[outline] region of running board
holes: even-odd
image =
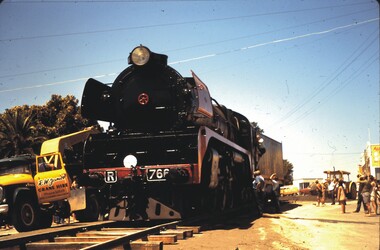
[[[178,212],[158,201],[152,198],[148,198],[148,207],[146,210],[147,215],[149,220],[170,219],[181,219],[181,214]],[[130,214],[126,214],[127,201],[125,200],[118,203],[116,207],[111,208],[109,218],[109,220],[118,221],[128,221],[141,220],[145,220],[140,214],[136,214],[134,218],[130,218]]]

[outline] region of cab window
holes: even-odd
[[[38,158],[38,170],[39,172],[43,172],[55,170],[62,169],[61,161],[60,160],[59,155],[53,154],[55,155],[50,155]]]

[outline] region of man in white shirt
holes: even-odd
[[[331,205],[334,205],[335,203],[335,193],[336,193],[335,191],[337,187],[338,182],[336,178],[332,179],[334,180],[327,180],[329,181],[328,190],[329,194],[331,197],[332,201]]]
[[[257,204],[258,212],[260,217],[262,216],[263,212],[263,202],[264,196],[263,191],[265,184],[264,178],[262,176],[260,170],[256,170],[253,174],[254,174],[254,180],[252,184],[253,189],[255,197]]]

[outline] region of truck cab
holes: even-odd
[[[36,175],[34,176],[34,180],[38,201],[41,204],[47,202],[51,202],[69,198],[70,196],[70,188],[72,182],[69,177],[64,166],[60,153],[51,153],[45,155],[37,156],[36,159]]]
[[[70,197],[70,190],[71,182],[67,174],[60,154],[56,153],[42,156],[22,155],[0,160],[0,225],[13,224],[16,229],[21,232],[51,226],[53,211],[49,209],[52,202],[66,199]],[[82,205],[83,209],[86,206]]]
[[[10,211],[10,209],[8,201],[12,199],[14,193],[17,193],[21,190],[25,189],[27,186],[34,185],[33,175],[32,172],[34,168],[33,166],[35,163],[35,158],[30,155],[21,155],[16,157],[1,159],[0,162],[0,225],[8,224],[10,220],[8,212]]]
[[[19,212],[24,211],[23,221],[24,219],[25,228],[21,228],[17,225],[18,228],[22,231],[27,228],[35,225],[31,225],[31,221],[33,221],[35,216],[35,212],[33,208],[32,212],[25,203],[21,204],[21,200],[29,201],[34,198],[36,198],[35,194],[34,189],[35,184],[33,178],[36,173],[35,165],[36,159],[33,155],[21,155],[13,157],[0,160],[0,225],[9,224],[18,224],[13,221],[17,209]]]
[[[11,224],[20,232],[50,227],[52,223],[52,215],[58,215],[64,218],[68,218],[72,212],[78,212],[77,217],[78,221],[90,221],[97,220],[100,212],[99,189],[73,186],[73,176],[69,176],[62,158],[62,154],[66,148],[85,139],[92,131],[87,129],[82,131],[49,140],[43,143],[41,149],[41,155],[22,155],[0,160],[0,225]]]

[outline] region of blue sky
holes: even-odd
[[[169,55],[169,64],[185,76],[189,76],[192,69],[208,86],[212,97],[229,108],[241,113],[264,129],[265,134],[283,143],[284,158],[293,163],[296,177],[322,177],[323,170],[335,168],[352,171],[355,176],[361,154],[369,140],[372,144],[379,143],[379,8],[377,1],[357,0],[316,1],[311,0],[263,1],[164,1],[58,1],[29,1],[5,0],[0,3],[0,112],[17,105],[45,104],[53,94],[67,95],[72,94],[80,100],[85,82],[90,76],[108,84],[127,66],[127,56],[136,45],[143,44],[155,52]]]

